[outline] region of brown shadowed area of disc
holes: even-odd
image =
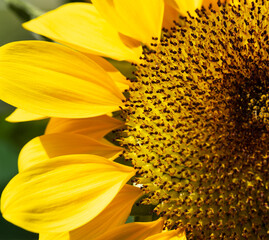
[[[126,104],[126,128],[123,133],[122,144],[126,149],[124,155],[127,160],[131,160],[138,173],[135,183],[142,184],[147,197],[141,203],[155,205],[156,213],[166,218],[166,226],[170,229],[181,227],[186,229],[187,239],[268,239],[268,185],[269,131],[269,26],[268,18],[269,12],[269,0],[242,1],[237,5],[223,4],[218,11],[201,9],[196,16],[182,17],[171,30],[163,30],[163,36],[159,43],[153,41],[151,50],[145,49],[142,65],[137,66],[136,76]]]

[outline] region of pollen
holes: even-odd
[[[126,126],[122,143],[126,148],[125,159],[130,160],[138,172],[136,183],[141,184],[146,195],[141,204],[155,205],[155,212],[166,219],[167,229],[185,228],[188,239],[269,239],[268,197],[269,119],[269,0],[244,0],[235,5],[219,3],[219,10],[196,10],[196,16],[181,17],[170,30],[163,29],[163,37],[159,42],[153,39],[152,48],[145,48],[142,63],[137,66],[136,77],[130,90],[125,112]]]

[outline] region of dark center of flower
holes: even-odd
[[[143,63],[137,67],[136,76],[126,104],[126,136],[122,141],[126,147],[125,158],[131,160],[138,173],[136,183],[142,184],[146,196],[141,203],[154,205],[156,213],[166,218],[166,226],[170,229],[181,227],[186,229],[188,239],[268,239],[268,193],[269,119],[269,4],[268,0],[246,0],[237,5],[222,5],[217,13],[213,9],[197,11],[197,16],[182,17],[171,30],[163,30],[162,40],[152,44],[153,49],[144,51]]]

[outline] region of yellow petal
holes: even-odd
[[[110,117],[106,115],[96,117],[79,119],[57,118],[51,118],[48,124],[45,132],[46,134],[57,133],[72,133],[84,135],[98,140],[102,138],[108,133],[113,130],[122,126],[123,126],[123,122],[120,121],[114,118]]]
[[[48,159],[63,155],[78,154],[91,154],[101,156],[107,158],[112,158],[118,155],[122,150],[122,148],[112,145],[105,144],[95,140],[86,136],[76,134],[68,133],[58,133],[54,134],[49,134],[34,138],[23,147],[21,151],[19,156],[18,165],[19,171],[24,171],[28,168],[43,161],[47,161]]]
[[[98,240],[143,240],[148,237],[157,233],[161,232],[163,227],[163,219],[159,219],[159,220],[152,222],[136,222],[122,225],[104,233],[104,234],[97,238],[95,239]]]
[[[122,92],[127,89],[131,86],[131,82],[127,80],[125,76],[120,73],[113,65],[103,58],[95,55],[88,55],[88,56],[101,66],[109,75],[114,82],[115,82],[117,86]]]
[[[181,229],[177,229],[177,230],[168,231],[164,231],[161,233],[159,233],[145,239],[146,240],[187,240],[185,233],[185,231]]]
[[[68,155],[54,158],[50,160],[36,165],[20,173],[11,180],[2,193],[1,202],[1,210],[5,219],[20,227],[33,232],[66,232],[79,227],[90,221],[103,211],[125,184],[135,173],[134,169],[118,164],[99,156],[82,154],[80,155]]]
[[[132,206],[137,199],[142,193],[140,189],[129,185],[125,185],[109,205],[95,218],[81,227],[74,230],[68,233],[62,233],[58,234],[54,233],[44,233],[40,234],[39,240],[58,240],[62,239],[67,240],[93,240],[104,233],[105,231],[109,231],[115,227],[125,223],[131,211]]]
[[[160,37],[162,26],[164,8],[164,4],[163,0],[138,0],[134,1],[118,0],[107,0],[103,1],[97,0],[92,0],[93,3],[102,16],[120,32],[128,36],[138,40],[146,44],[150,44],[152,41],[152,37]]]
[[[168,4],[165,4],[164,16],[163,23],[163,27],[166,27],[164,28],[169,29],[174,26],[174,21],[178,21],[179,17],[179,12],[174,8]]]
[[[195,13],[195,9],[200,8],[202,6],[203,0],[166,0],[166,2],[176,9],[179,12],[184,15],[186,15],[188,10],[191,14],[193,14]]]
[[[71,3],[62,6],[39,17],[23,24],[26,29],[45,36],[83,52],[109,57],[118,60],[128,60],[137,62],[142,53],[142,49],[138,41],[134,42],[122,37],[113,27],[105,21],[92,4],[84,3]]]
[[[116,110],[124,97],[108,74],[97,64],[87,57],[80,53],[55,43],[44,42],[40,41],[23,41],[8,44],[0,48],[0,98],[10,104],[36,114],[53,117],[68,117],[73,118],[98,116]]]
[[[9,122],[19,122],[30,121],[44,119],[48,117],[44,116],[28,112],[22,109],[15,109],[5,120]]]
[[[40,233],[39,236],[39,240],[71,240],[69,234],[69,232],[64,232],[62,233]]]

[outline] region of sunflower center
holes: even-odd
[[[136,76],[126,104],[126,135],[122,141],[126,148],[125,159],[131,160],[138,173],[136,182],[142,185],[146,196],[141,203],[154,205],[156,213],[166,218],[166,226],[171,229],[181,227],[186,229],[188,239],[266,239],[268,235],[268,197],[269,117],[269,27],[268,16],[269,2],[261,0],[248,0],[233,6],[228,4],[221,6],[217,13],[213,9],[197,11],[197,16],[182,17],[171,30],[163,30],[163,36],[159,43],[154,41],[152,50],[145,50],[142,64],[137,67]]]

